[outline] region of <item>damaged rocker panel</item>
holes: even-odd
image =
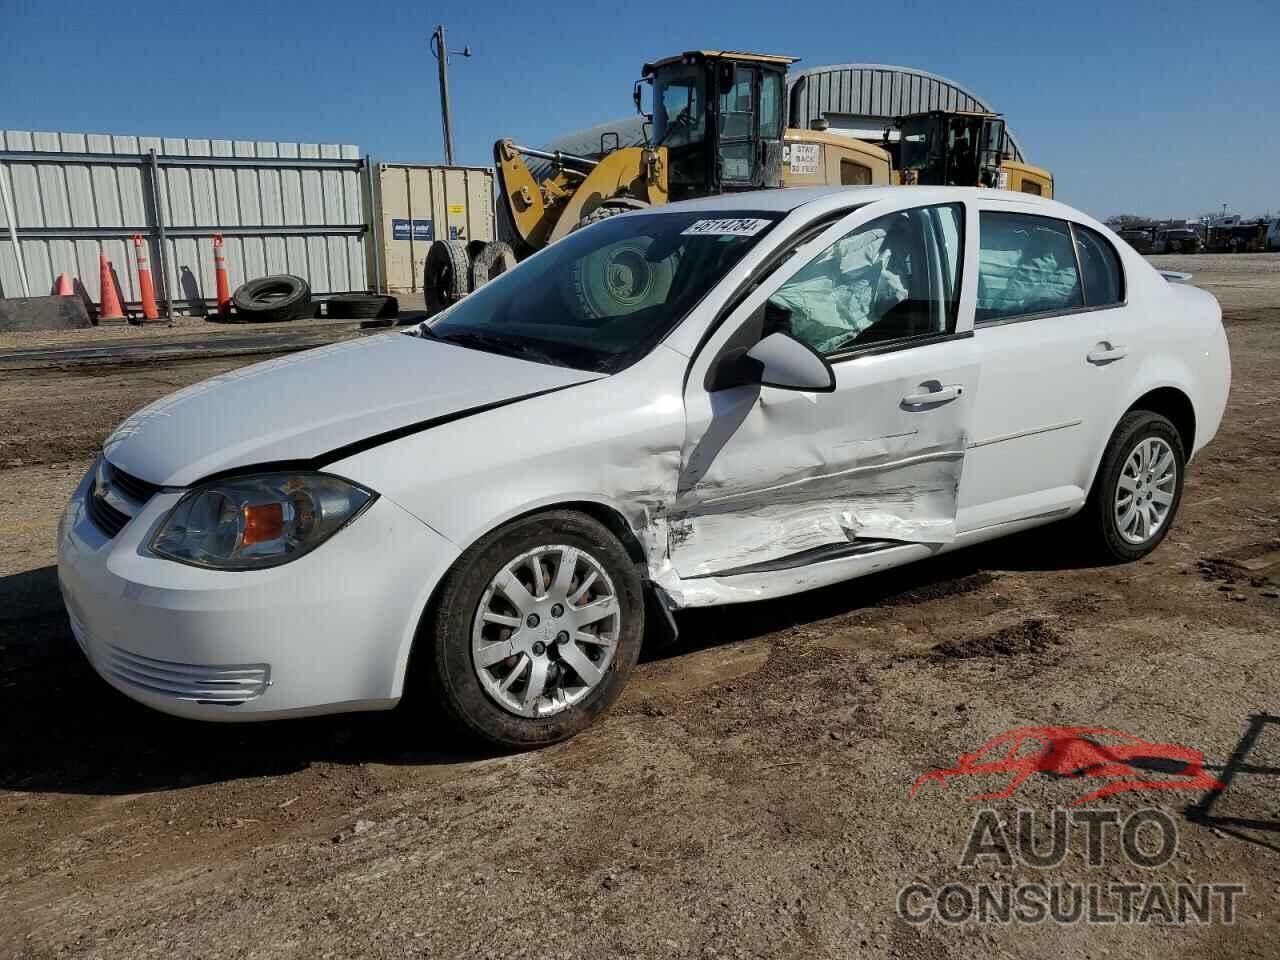
[[[685,578],[689,580],[704,579],[717,576],[724,577],[784,571],[827,561],[842,559],[875,552],[903,545],[902,541],[884,540],[865,540],[847,544],[832,544],[814,548],[774,560],[761,562],[728,569],[712,574],[706,574]]]

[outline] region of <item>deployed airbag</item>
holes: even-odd
[[[833,350],[876,322],[890,309],[907,298],[907,289],[900,276],[889,269],[889,252],[885,246],[886,230],[878,228],[858,232],[841,239],[784,284],[770,299],[770,303],[790,312],[791,333],[821,353]]]

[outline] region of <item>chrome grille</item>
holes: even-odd
[[[130,521],[131,517],[117,510],[98,495],[98,486],[96,480],[91,486],[87,500],[88,513],[90,518],[99,529],[111,539]]]
[[[88,490],[87,507],[90,518],[99,529],[111,539],[119,533],[140,508],[148,502],[161,487],[131,475],[113,466],[101,456],[96,467],[93,481]]]
[[[259,697],[270,684],[270,666],[266,664],[222,665],[217,666],[188,664],[151,658],[128,652],[105,642],[102,646],[101,667],[120,681],[145,691],[191,702],[234,706]]]
[[[120,491],[126,496],[140,504],[146,504],[162,487],[131,475],[107,463],[111,485]]]

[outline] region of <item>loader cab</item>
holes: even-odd
[[[899,170],[904,184],[999,187],[1005,126],[1004,119],[997,114],[938,110],[900,117],[896,122],[899,134],[896,144],[895,168]]]
[[[642,107],[641,84],[652,84],[652,125],[649,135],[650,145],[668,150],[668,191],[672,201],[707,195],[781,186],[786,67],[795,58],[719,51],[694,51],[645,65],[636,89],[637,110]]]

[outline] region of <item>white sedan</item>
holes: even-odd
[[[1176,516],[1187,463],[1217,432],[1231,371],[1219,306],[1210,295],[1156,271],[1099,222],[1059,203],[989,189],[868,187],[741,193],[617,216],[570,235],[417,328],[296,354],[217,377],[150,405],[120,425],[66,507],[59,530],[59,576],[74,632],[92,664],[113,687],[164,712],[218,721],[394,707],[412,679],[466,731],[513,748],[555,742],[583,729],[619,695],[649,630],[671,630],[670,610],[791,595],[1072,516],[1104,557],[1131,561],[1156,548]]]

